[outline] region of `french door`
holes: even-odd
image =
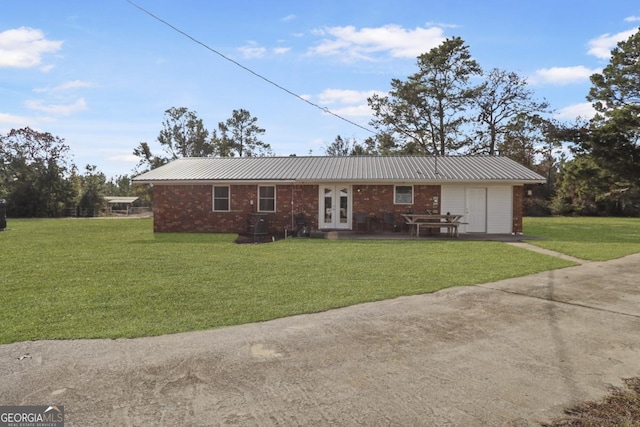
[[[348,185],[319,185],[319,217],[318,224],[321,229],[351,229],[351,187]]]

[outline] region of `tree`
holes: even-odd
[[[328,156],[348,156],[353,154],[353,150],[355,147],[355,141],[351,141],[348,139],[343,139],[339,134],[335,139],[333,143],[326,145],[325,150],[325,154]]]
[[[391,155],[402,151],[399,147],[396,140],[394,139],[392,135],[383,132],[367,138],[364,140],[363,144],[357,144],[354,150],[359,154],[372,155]]]
[[[350,155],[353,156],[366,156],[373,155],[373,153],[369,151],[369,146],[368,146],[365,141],[365,145],[361,144],[357,142],[354,142]]]
[[[131,179],[128,175],[117,175],[116,177],[112,177],[106,184],[106,191],[108,195],[115,196],[131,196],[133,193],[133,189]]]
[[[349,139],[345,141],[339,134],[332,143],[325,146],[324,151],[325,151],[325,155],[330,156],[347,156],[350,154],[351,150]]]
[[[536,114],[523,113],[515,116],[508,122],[504,129],[504,136],[497,142],[496,149],[502,155],[510,158],[521,164],[537,171],[545,175],[540,169],[540,165],[546,162],[554,162],[554,152],[561,147],[565,140],[564,127],[559,123]]]
[[[73,200],[75,195],[71,183],[66,179],[69,172],[73,166],[69,157],[69,148],[62,139],[45,132],[38,132],[27,127],[17,130],[13,129],[5,136],[0,138],[0,182],[2,189],[0,196],[7,199],[7,215],[18,217],[53,217],[61,215],[66,204]]]
[[[160,144],[171,160],[184,157],[207,157],[212,156],[214,152],[214,148],[209,139],[209,132],[204,128],[203,121],[197,117],[197,113],[184,107],[179,108],[171,108],[165,111],[165,119],[163,123],[163,127],[157,139]]]
[[[513,126],[513,120],[522,120],[524,116],[545,112],[549,106],[546,101],[538,102],[532,99],[533,92],[527,88],[527,81],[516,73],[494,68],[486,76],[486,80],[473,102],[479,111],[476,121],[478,128],[476,134],[478,138],[477,146],[473,148],[475,152],[495,155],[497,146]]]
[[[525,213],[534,215],[549,214],[548,204],[553,196],[558,173],[558,165],[557,152],[563,141],[562,136],[558,131],[559,124],[536,114],[523,113],[515,116],[505,126],[502,137],[496,143],[496,149],[499,153],[533,170],[546,178],[546,184],[530,186],[531,196],[525,199]]]
[[[409,154],[435,154],[444,155],[455,151],[469,143],[469,139],[462,135],[462,126],[469,120],[464,113],[471,104],[471,100],[477,96],[479,88],[470,85],[469,81],[472,76],[481,74],[481,67],[470,55],[468,47],[460,37],[445,40],[442,44],[417,58],[418,72],[408,77],[406,81],[395,79],[391,81],[391,89],[388,96],[373,95],[367,102],[373,111],[375,118],[370,122],[373,127],[398,139],[400,151]]]
[[[609,64],[601,72],[591,76],[592,87],[587,97],[598,113],[591,121],[588,128],[576,130],[576,142],[585,153],[591,154],[599,165],[617,174],[632,186],[640,186],[640,117],[640,30],[627,40],[621,42],[612,50]]]
[[[628,106],[607,112],[607,117],[595,117],[591,122],[589,128],[583,130],[579,133],[578,142],[581,150],[585,153],[591,154],[601,167],[616,173],[623,180],[634,186],[640,186],[640,134],[640,106]]]
[[[194,111],[190,111],[184,107],[166,109],[162,129],[156,139],[164,151],[164,155],[154,155],[148,143],[143,141],[134,149],[133,154],[141,159],[136,167],[140,173],[163,165],[172,160],[183,157],[208,157],[214,155],[215,145],[209,137],[209,131],[204,128],[203,122]]]
[[[133,154],[140,159],[136,166],[136,170],[139,174],[156,168],[161,166],[167,163],[168,159],[165,157],[153,155],[147,142],[140,142],[140,144],[133,150]]]
[[[577,214],[586,215],[622,213],[624,209],[624,201],[625,189],[619,186],[616,176],[609,171],[600,167],[593,156],[586,154],[580,154],[565,163],[556,189],[556,194],[551,203],[553,214]]]
[[[611,52],[610,63],[603,69],[602,73],[593,74],[590,78],[592,85],[587,98],[598,112],[606,115],[610,112],[622,108],[640,105],[640,29],[625,41],[621,41]]]
[[[163,155],[155,155],[147,142],[142,142],[132,151],[140,160],[136,168],[136,172],[141,173],[158,167],[178,158],[187,157],[209,157],[216,156],[225,157],[237,155],[241,157],[271,155],[272,153],[270,145],[259,140],[258,135],[264,134],[265,130],[257,126],[257,118],[251,116],[247,109],[233,110],[232,117],[218,124],[218,131],[210,132],[204,128],[202,120],[198,118],[196,113],[185,108],[173,108],[165,110],[165,120],[157,140],[163,149]]]
[[[103,207],[106,188],[106,176],[97,170],[97,166],[93,165],[85,165],[85,173],[81,178],[82,191],[79,203],[80,207],[87,210],[89,216],[94,216]]]
[[[248,110],[241,109],[232,111],[232,117],[218,124],[218,129],[221,135],[213,134],[217,144],[216,153],[222,157],[233,156],[246,157],[272,155],[272,151],[270,145],[258,139],[258,135],[264,134],[265,130],[257,125],[257,117],[252,117]]]

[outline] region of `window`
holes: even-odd
[[[413,186],[395,186],[395,193],[394,204],[413,204]]]
[[[260,186],[258,189],[258,211],[267,212],[275,212],[275,186]]]
[[[225,186],[223,187],[213,186],[213,211],[229,211],[230,202],[229,191],[229,187]]]

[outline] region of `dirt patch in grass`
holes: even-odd
[[[262,234],[255,235],[247,233],[240,233],[234,243],[240,244],[259,243],[270,243],[276,240],[275,236]]]
[[[626,388],[613,388],[610,394],[602,400],[597,402],[586,402],[565,410],[564,412],[566,416],[553,421],[547,424],[542,424],[543,427],[629,427],[640,426],[640,377],[624,379]]]

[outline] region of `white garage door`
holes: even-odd
[[[512,218],[513,214],[512,199],[513,191],[510,185],[483,186],[443,185],[441,189],[441,213],[449,212],[456,214],[460,213],[465,215],[462,220],[466,224],[460,227],[460,233],[481,233],[510,234],[512,230]]]
[[[487,207],[487,232],[493,234],[510,234],[513,229],[513,209],[512,201],[513,191],[511,186],[492,186],[487,188],[488,192],[487,198],[488,202]]]

